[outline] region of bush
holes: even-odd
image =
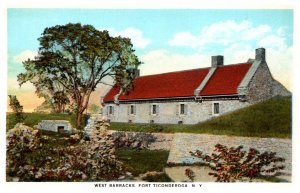
[[[242,181],[246,179],[250,179],[250,182],[253,178],[266,177],[272,177],[277,176],[281,174],[280,171],[285,167],[282,165],[276,166],[276,162],[282,162],[285,160],[281,157],[277,157],[275,152],[267,152],[261,153],[257,150],[251,147],[248,152],[242,150],[243,146],[227,148],[226,146],[219,144],[215,145],[215,150],[219,154],[212,153],[212,156],[207,155],[203,155],[202,151],[197,150],[196,152],[190,152],[192,156],[194,156],[202,159],[216,172],[210,172],[209,174],[216,178],[216,182],[227,182]]]
[[[40,144],[40,140],[39,136],[40,136],[39,130],[34,129],[26,126],[20,123],[18,123],[15,127],[7,132],[6,140],[7,152],[7,158],[6,165],[7,173],[12,176],[18,176],[22,179],[26,173],[22,172],[20,169],[20,167],[26,166],[25,160],[24,158],[27,154],[32,152],[39,148]]]
[[[108,124],[101,121],[99,128],[93,130],[89,141],[82,140],[76,145],[66,146],[73,141],[77,142],[77,136],[73,136],[73,139],[65,137],[66,145],[60,148],[49,148],[47,142],[51,137],[39,135],[40,131],[21,124],[18,124],[12,129],[7,132],[7,175],[11,177],[17,177],[19,181],[83,181],[90,180],[94,181],[99,180],[113,180],[117,179],[124,174],[122,163],[117,160],[114,154],[115,151],[112,137],[108,134],[107,130]],[[47,150],[50,155],[45,154],[45,146],[47,146]],[[56,155],[57,160],[50,156],[51,155]]]

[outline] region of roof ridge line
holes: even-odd
[[[137,77],[137,78],[151,76],[162,75],[167,74],[178,73],[191,71],[198,70],[202,70],[210,68],[211,67],[206,67],[204,68],[199,68],[184,70],[178,71],[166,72],[157,74],[153,74],[145,75]]]
[[[189,71],[200,70],[209,69],[213,67],[205,67],[203,68],[196,68],[192,69],[184,70],[177,71],[167,72],[156,74],[152,74],[140,76],[135,79],[137,79],[143,77],[152,76],[161,75],[175,73],[187,72]],[[232,64],[228,64],[221,66],[217,66],[219,67],[217,68],[222,67],[220,68],[225,67],[237,65],[249,64],[251,64],[247,62],[243,62],[241,63]]]

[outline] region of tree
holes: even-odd
[[[23,111],[23,107],[20,103],[15,95],[8,95],[9,97],[9,105],[11,109],[12,109],[15,114],[15,117],[16,123],[19,123],[23,121],[24,120]]]
[[[101,108],[95,104],[92,104],[90,105],[88,111],[89,109],[90,113],[96,113],[94,114],[99,113],[100,113]]]
[[[54,109],[55,112],[60,113],[65,112],[65,106],[70,103],[70,101],[67,95],[68,94],[62,91],[58,91],[53,94],[52,101],[51,101],[53,105]]]
[[[45,29],[42,35],[39,39],[40,45],[38,52],[38,56],[33,60],[29,60],[23,62],[26,72],[18,75],[18,80],[21,85],[28,81],[34,84],[37,93],[41,93],[43,89],[50,90],[55,87],[54,91],[64,91],[76,106],[77,128],[81,125],[83,114],[88,105],[88,102],[91,94],[100,83],[105,84],[104,80],[109,77],[113,78],[114,82],[119,86],[122,93],[128,92],[131,89],[133,77],[130,73],[132,69],[136,69],[140,63],[137,57],[134,53],[133,46],[130,39],[121,37],[111,37],[107,31],[98,31],[92,25],[71,24],[59,25]]]

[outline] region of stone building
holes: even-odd
[[[145,76],[139,76],[139,70],[134,73],[136,77],[133,83],[133,89],[126,94],[119,95],[119,87],[115,85],[110,90],[103,99],[104,109],[103,113],[112,122],[153,123],[188,124],[193,124],[204,121],[223,114],[237,110],[267,99],[277,96],[289,96],[291,94],[283,85],[273,78],[271,74],[265,59],[265,48],[257,48],[255,55],[255,59],[250,59],[243,63],[227,65],[223,65],[223,56],[212,56],[212,60],[211,67]]]
[[[70,125],[69,121],[63,120],[42,120],[41,122],[34,126],[35,128],[43,130],[56,132],[63,133],[70,133],[76,129],[73,129],[71,123]]]

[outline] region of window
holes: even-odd
[[[150,104],[149,107],[149,115],[155,116],[159,114],[159,105],[157,104]]]
[[[186,110],[187,106],[186,104],[180,104],[180,113],[181,115],[185,115],[187,112],[187,108]]]
[[[132,120],[128,120],[128,123],[132,123]]]
[[[135,105],[130,105],[130,114],[133,115],[134,115],[136,110]]]
[[[157,114],[157,105],[152,105],[152,114]]]
[[[154,120],[150,120],[150,123],[153,124],[154,124]]]
[[[213,108],[214,108],[213,110],[213,114],[219,114],[220,112],[220,108],[219,110],[220,106],[219,108],[219,103],[213,103]]]
[[[113,115],[114,111],[114,110],[113,106],[108,106],[108,113],[109,115]]]
[[[183,121],[178,121],[178,124],[183,124]]]

